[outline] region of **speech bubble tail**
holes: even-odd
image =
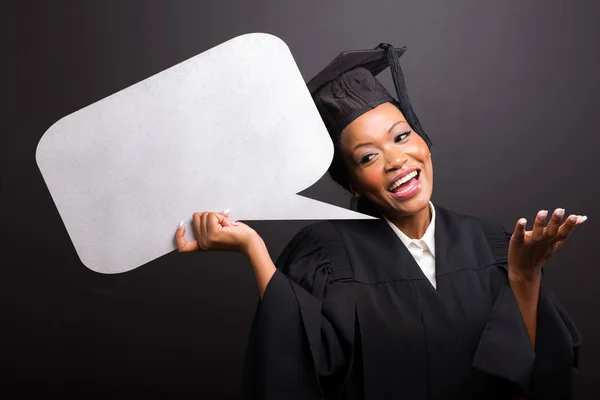
[[[258,211],[256,206],[250,206],[237,208],[236,219],[243,220],[319,220],[374,219],[378,218],[369,215],[360,213],[341,207],[298,195],[293,197],[264,199],[261,202],[261,209]]]

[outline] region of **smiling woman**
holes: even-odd
[[[421,229],[410,233],[415,237],[421,237],[429,222],[429,211],[427,207],[433,190],[433,170],[430,151],[426,143],[418,134],[414,133],[400,110],[393,103],[384,103],[357,118],[343,130],[340,139],[340,148],[348,175],[348,188],[356,196],[365,196],[383,215],[404,226],[404,230],[408,230],[412,227]]]
[[[244,396],[259,399],[464,399],[571,398],[577,372],[580,337],[576,327],[545,283],[541,267],[586,217],[571,215],[564,221],[565,209],[556,209],[547,225],[548,211],[540,210],[530,231],[526,231],[526,221],[519,219],[511,236],[500,224],[457,213],[432,204],[433,176],[430,139],[423,130],[409,102],[397,58],[405,51],[383,44],[378,49],[343,53],[308,84],[334,143],[334,158],[329,171],[333,179],[358,198],[357,209],[379,218],[371,220],[331,220],[308,225],[293,237],[274,265],[262,239],[247,224],[229,222],[226,213],[195,213],[194,218],[196,241],[185,243],[183,227],[175,234],[180,251],[221,249],[238,250],[247,255],[254,269],[261,299],[253,322],[244,375]],[[398,100],[394,99],[374,76],[391,64]]]

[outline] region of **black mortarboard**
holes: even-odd
[[[410,126],[424,139],[428,146],[432,146],[431,141],[422,128],[416,115],[413,110],[408,97],[404,81],[404,77],[397,59],[406,51],[406,47],[394,49],[390,44],[381,43],[377,48],[369,50],[347,51],[341,53],[324,69],[306,84],[332,138],[336,141],[343,129],[355,119],[364,113],[386,102],[392,102],[401,110]],[[397,101],[392,97],[381,83],[374,77],[390,65],[393,82],[396,89]]]

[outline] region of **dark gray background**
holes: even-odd
[[[579,399],[600,398],[598,363],[600,348],[597,319],[599,274],[596,256],[600,169],[593,161],[598,159],[600,37],[598,1],[481,1],[471,0],[449,1],[246,1],[88,1],[16,2],[4,10],[5,86],[4,130],[1,136],[2,294],[1,357],[8,391],[42,390],[47,394],[77,394],[89,397],[169,397],[232,398],[237,388],[245,347],[257,294],[249,262],[240,254],[228,253],[169,254],[133,272],[112,276],[96,274],[81,265],[36,165],[34,155],[37,142],[48,127],[62,117],[238,35],[250,32],[271,32],[287,42],[306,81],[342,50],[374,47],[382,41],[409,48],[401,60],[415,109],[433,142],[435,177],[434,203],[459,211],[498,220],[511,229],[519,217],[533,218],[537,210],[561,207],[590,218],[546,266],[549,282],[578,325],[584,337],[580,369]],[[292,235],[309,221],[251,222],[276,258]],[[337,204],[346,204],[348,198],[326,177],[304,193]],[[382,79],[392,88],[388,72]]]

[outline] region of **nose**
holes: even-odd
[[[400,151],[396,150],[397,151],[391,151],[387,152],[385,156],[386,160],[386,164],[385,165],[386,171],[390,170],[399,169],[404,165],[408,158],[406,154]]]

